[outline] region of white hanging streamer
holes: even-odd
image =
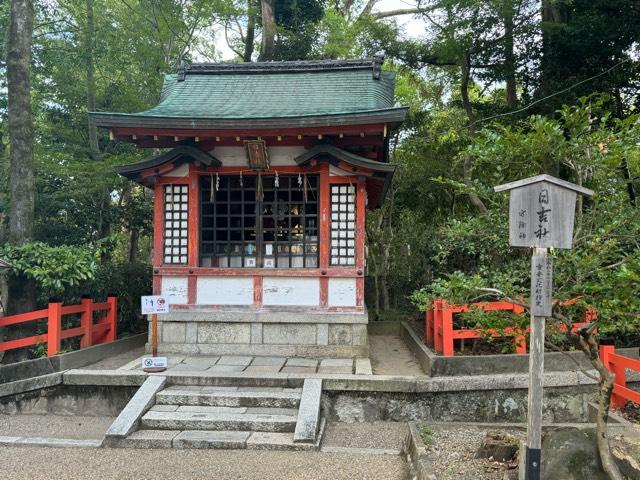
[[[299,189],[302,185],[302,178],[301,173],[298,173],[298,177],[297,179]]]
[[[279,188],[279,176],[277,171],[275,171],[275,173],[274,184],[275,188]]]
[[[240,171],[240,176],[239,181],[241,188],[243,185],[243,176],[242,171]]]
[[[215,187],[216,191],[219,191],[220,179],[218,173],[216,173],[216,185]]]

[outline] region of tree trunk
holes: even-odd
[[[276,28],[274,0],[261,0],[262,16],[262,35],[261,50],[259,58],[259,61],[270,61],[274,59],[275,42]]]
[[[10,142],[10,170],[9,193],[10,197],[8,242],[15,244],[23,244],[32,240],[34,215],[33,137],[33,125],[30,84],[31,48],[34,10],[32,0],[12,0],[9,27],[7,59],[8,117],[8,131]],[[7,308],[10,313],[20,313],[35,309],[35,285],[33,280],[20,277],[12,276],[7,301]],[[23,326],[11,328],[9,338],[20,338],[33,333],[33,327]],[[11,351],[5,356],[4,361],[16,361],[26,358],[26,350],[20,349]]]
[[[129,248],[128,255],[129,263],[135,263],[136,261],[138,247],[139,235],[139,228],[131,227],[129,234]]]
[[[477,130],[475,124],[475,118],[471,104],[468,91],[470,79],[470,56],[467,52],[463,58],[461,68],[461,78],[460,89],[463,106],[468,118],[468,125],[470,136],[475,137]],[[468,154],[463,163],[463,173],[465,182],[471,189],[472,179],[472,169],[475,158]],[[483,214],[488,212],[488,210],[478,195],[474,192],[469,192],[468,195],[472,205]]]
[[[94,21],[93,0],[86,0],[86,18],[85,41],[85,51],[87,86],[87,111],[92,112],[96,110],[96,87],[94,75],[94,42],[95,32]],[[99,158],[100,154],[98,139],[97,129],[91,118],[87,115],[88,127],[88,134],[91,157],[95,160]]]
[[[255,26],[257,21],[257,17],[256,6],[253,0],[248,0],[247,3],[248,18],[248,22],[245,40],[245,47],[243,57],[243,62],[251,62],[252,57],[254,49],[255,33]]]
[[[33,28],[33,7],[32,0],[12,0],[8,40],[7,65],[8,109],[8,129],[10,140],[10,174],[9,191],[10,197],[9,220],[9,242],[17,244],[25,243],[32,240],[34,215],[33,141],[33,126],[30,85],[31,43]]]
[[[515,108],[517,104],[516,63],[514,51],[514,6],[511,0],[509,0],[505,5],[504,20],[505,38],[504,45],[505,67],[506,95],[506,102],[509,108]]]
[[[596,433],[598,450],[603,469],[608,476],[610,480],[623,480],[621,473],[611,453],[610,447],[607,436],[607,427],[611,396],[614,382],[614,376],[603,363],[599,357],[598,346],[592,334],[594,328],[583,331],[581,330],[578,339],[578,346],[589,359],[592,365],[599,374],[599,385],[598,412],[596,422]]]

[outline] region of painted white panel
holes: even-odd
[[[184,177],[188,176],[189,172],[189,165],[187,164],[183,164],[178,167],[162,175],[164,177]]]
[[[288,305],[315,306],[319,305],[319,278],[281,277],[265,277],[263,280],[263,305]]]
[[[188,303],[188,282],[187,277],[163,276],[162,278],[161,289],[162,295],[167,299],[169,304],[184,304]]]
[[[305,151],[304,147],[287,146],[289,147],[268,147],[268,157],[271,166],[296,166],[294,158],[300,155]],[[210,153],[223,163],[224,166],[247,166],[247,162],[246,151],[242,145],[237,147],[217,147],[213,150]]]
[[[197,277],[197,293],[196,300],[197,304],[214,305],[251,305],[253,302],[253,277]]]
[[[328,281],[328,306],[356,306],[356,278],[330,278]]]

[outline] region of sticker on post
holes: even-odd
[[[156,295],[152,296],[141,296],[141,313],[144,315],[169,313],[169,305],[165,297]]]
[[[142,357],[142,369],[151,369],[160,368],[167,369],[167,357]]]

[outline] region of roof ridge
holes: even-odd
[[[232,62],[204,63],[183,63],[178,69],[177,73],[178,81],[184,80],[186,75],[199,74],[229,74],[240,73],[244,74],[265,73],[280,73],[317,72],[343,70],[354,70],[371,69],[375,79],[379,79],[384,58],[381,54],[372,58],[339,60],[310,60],[288,61],[250,62],[244,62],[240,63]]]

